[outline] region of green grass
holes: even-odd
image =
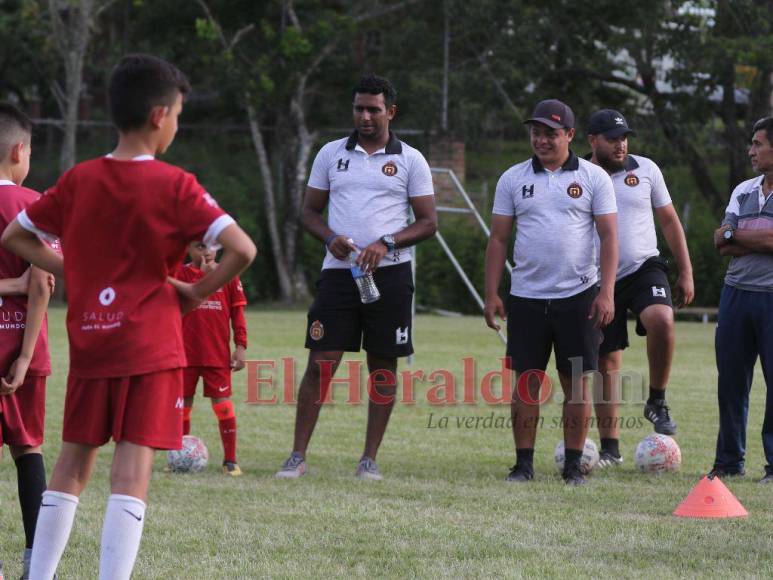
[[[360,482],[352,476],[363,446],[365,407],[345,405],[345,389],[336,390],[338,403],[324,410],[308,456],[310,475],[297,482],[277,481],[272,476],[291,448],[294,406],[246,406],[246,374],[240,372],[235,380],[241,464],[246,476],[232,481],[219,474],[221,452],[214,415],[199,397],[193,417],[193,431],[207,442],[213,459],[207,472],[197,475],[163,474],[164,457],[159,454],[151,490],[146,528],[135,572],[135,578],[281,577],[302,576],[442,576],[723,577],[769,577],[773,576],[771,490],[755,484],[764,463],[759,437],[765,393],[760,371],[752,391],[746,479],[728,484],[750,513],[748,519],[711,521],[675,519],[670,513],[712,463],[717,424],[712,325],[681,323],[669,399],[678,425],[684,465],[678,474],[651,478],[633,472],[632,457],[636,443],[650,431],[647,423],[623,431],[621,445],[627,463],[615,472],[594,472],[587,488],[571,489],[562,484],[552,464],[552,451],[562,432],[549,426],[560,411],[556,403],[542,409],[547,420],[538,437],[536,459],[537,478],[531,485],[513,486],[502,481],[514,457],[511,434],[507,429],[459,429],[453,417],[475,415],[508,415],[507,409],[483,404],[431,407],[423,401],[426,386],[417,388],[418,404],[397,406],[379,456],[379,464],[386,477],[383,482]],[[415,369],[448,369],[460,376],[463,356],[476,357],[479,377],[497,367],[503,348],[479,317],[447,318],[420,316],[417,322]],[[102,451],[93,480],[81,500],[71,540],[60,567],[60,578],[88,578],[97,576],[99,544],[112,445]],[[297,378],[305,367],[304,312],[250,311],[250,358],[297,357]],[[7,453],[0,467],[0,552],[9,578],[18,576],[23,537],[16,498],[15,470]],[[50,469],[59,448],[67,352],[63,329],[63,310],[53,309],[50,322],[55,373],[49,383],[46,459]],[[645,373],[643,340],[635,337],[623,363],[626,369]],[[449,417],[448,429],[427,429],[429,414]],[[627,405],[621,414],[639,418],[642,405]]]

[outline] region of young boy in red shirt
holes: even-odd
[[[64,276],[68,291],[67,329],[70,346],[70,366],[65,403],[62,450],[43,498],[33,546],[31,579],[51,579],[68,541],[80,495],[90,478],[99,448],[111,438],[116,442],[111,471],[111,494],[107,502],[101,542],[100,578],[130,578],[139,547],[155,450],[181,448],[182,426],[182,370],[186,365],[182,336],[181,305],[191,309],[246,268],[255,255],[255,245],[188,172],[153,159],[166,150],[174,138],[188,82],[180,71],[162,59],[146,55],[125,56],[113,71],[109,85],[110,115],[119,132],[119,142],[112,154],[76,165],[59,179],[56,185],[12,222],[2,235],[2,245],[44,270]],[[188,243],[198,239],[225,248],[220,266],[193,285],[167,278],[182,260]],[[41,242],[37,236],[55,236],[61,239],[65,260]]]
[[[198,378],[202,378],[205,397],[210,398],[213,410],[217,418],[224,451],[223,473],[235,477],[242,475],[236,456],[237,427],[234,406],[231,400],[231,370],[238,371],[245,367],[245,354],[247,346],[247,331],[244,308],[247,302],[238,276],[211,295],[196,309],[183,316],[183,337],[188,365],[183,372],[184,407],[183,412],[183,435],[190,434],[190,419]],[[218,266],[215,259],[217,250],[201,242],[192,242],[189,247],[190,262],[179,267],[174,276],[180,280],[191,283],[196,282]],[[232,355],[229,348],[230,340],[229,320],[233,329],[235,348]]]
[[[7,443],[17,468],[18,490],[25,536],[24,567],[23,578],[27,578],[36,524],[46,477],[41,449],[44,433],[46,377],[52,373],[47,338],[46,312],[50,296],[48,274],[6,250],[0,249],[0,324],[0,438],[0,447]],[[4,229],[21,211],[40,198],[40,194],[21,186],[29,171],[32,124],[28,117],[11,104],[0,104],[0,229]]]

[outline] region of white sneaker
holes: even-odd
[[[275,475],[276,478],[283,479],[295,479],[305,475],[307,470],[304,458],[300,453],[293,452],[283,464],[280,470]]]
[[[367,480],[379,481],[383,479],[383,477],[379,470],[375,461],[368,457],[363,457],[360,461],[355,472],[355,476],[360,479]]]

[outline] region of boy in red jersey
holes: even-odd
[[[183,370],[184,405],[183,414],[183,434],[190,434],[190,417],[198,380],[201,376],[204,386],[204,396],[210,398],[213,410],[218,419],[219,429],[224,450],[223,473],[235,477],[242,475],[236,456],[237,429],[234,408],[231,398],[231,370],[238,371],[245,367],[245,353],[247,346],[247,331],[244,310],[246,299],[238,276],[210,296],[196,309],[183,317],[183,336],[188,367]],[[201,242],[192,242],[189,247],[190,263],[179,267],[174,278],[187,282],[195,282],[217,267],[216,250]],[[229,348],[230,339],[229,322],[233,328],[235,348],[232,355]]]
[[[53,188],[14,220],[3,233],[2,245],[46,271],[65,276],[69,297],[67,325],[70,348],[70,368],[65,405],[62,449],[41,504],[32,555],[31,579],[51,579],[68,540],[80,494],[91,476],[99,448],[112,437],[116,443],[111,471],[111,492],[106,509],[101,542],[100,578],[129,578],[138,552],[155,449],[180,448],[182,433],[182,369],[186,364],[183,344],[180,306],[193,307],[246,268],[257,251],[249,238],[200,186],[194,176],[178,168],[155,160],[153,156],[164,153],[174,138],[185,92],[190,88],[184,75],[168,62],[146,55],[125,56],[113,71],[109,85],[110,114],[120,136],[113,154],[79,164],[64,174]],[[171,280],[167,277],[182,260],[188,243],[195,240],[221,244],[225,250],[219,267],[193,285]],[[39,240],[38,236],[58,236],[66,256],[66,263]]]
[[[46,478],[41,449],[44,432],[46,377],[52,373],[47,338],[46,311],[50,295],[47,274],[7,251],[0,248],[0,295],[0,358],[0,426],[0,446],[7,443],[17,468],[18,490],[25,535],[24,567],[23,578],[27,578],[37,518]],[[4,228],[21,211],[36,201],[41,194],[21,186],[29,171],[32,124],[26,116],[12,105],[0,104],[0,228]]]

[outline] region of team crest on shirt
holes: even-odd
[[[638,176],[633,173],[629,173],[626,177],[624,181],[625,184],[630,187],[634,187],[638,185],[640,182]]]
[[[390,177],[396,175],[398,171],[397,165],[393,161],[389,161],[382,166],[382,173],[385,175]]]
[[[315,320],[311,325],[309,332],[309,335],[312,340],[318,341],[323,338],[324,334],[324,326],[319,320]]]
[[[571,198],[576,199],[582,196],[583,190],[579,183],[573,182],[567,189],[567,193]]]

